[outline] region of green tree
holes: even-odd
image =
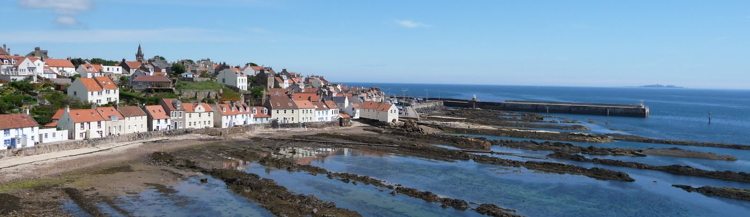
[[[77,75],[74,75],[70,77],[71,81],[72,82],[76,80],[76,79],[81,77],[81,75],[79,74],[75,74]]]
[[[257,82],[257,77],[253,75],[249,75],[248,77],[247,75],[247,83],[249,87],[251,84],[255,84],[256,80]]]
[[[250,89],[250,91],[252,95],[255,99],[259,99],[263,97],[263,94],[265,90],[265,88],[261,86],[255,86]]]
[[[92,58],[89,62],[92,64],[96,64],[107,65],[111,66],[116,64],[120,62],[118,61],[110,60],[106,60],[99,58]]]
[[[199,77],[204,78],[209,78],[212,76],[208,73],[209,72],[205,70],[200,73]]]
[[[36,86],[33,84],[28,80],[23,80],[21,81],[14,81],[9,84],[12,87],[16,89],[25,93],[30,94],[35,91]]]
[[[179,63],[174,63],[171,68],[172,69],[172,73],[178,75],[183,73],[187,71],[186,70],[185,66]]]
[[[245,65],[255,66],[258,66],[256,63],[250,62]]]
[[[70,60],[72,64],[73,64],[75,68],[78,68],[79,65],[85,64],[85,60],[84,60],[81,58],[74,58]]]

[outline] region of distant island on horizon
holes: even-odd
[[[652,85],[646,85],[640,86],[638,87],[655,88],[685,88],[683,87],[672,85],[664,85],[658,84],[654,84]]]

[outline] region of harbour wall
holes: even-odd
[[[444,99],[438,99],[442,101],[444,106],[449,107],[475,108],[524,112],[547,113],[583,114],[584,115],[619,116],[628,117],[637,117],[646,118],[650,115],[648,106],[638,105],[608,104],[584,103],[545,102],[535,101],[516,101],[494,102],[489,102],[469,100],[453,99]],[[430,98],[430,100],[439,100],[436,98]]]

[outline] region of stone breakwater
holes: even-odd
[[[569,160],[614,166],[660,171],[680,175],[694,176],[733,181],[750,183],[750,174],[742,172],[726,171],[712,171],[704,170],[682,165],[657,166],[633,162],[628,162],[617,160],[594,158],[590,159],[580,155],[557,152],[546,156],[553,158]]]
[[[635,136],[631,135],[615,134],[606,134],[609,136],[615,139],[615,140],[636,142],[647,143],[664,144],[679,145],[688,146],[709,147],[724,148],[729,149],[750,150],[750,145],[734,144],[723,143],[701,142],[689,141],[675,140],[657,139]]]
[[[659,149],[641,149],[619,148],[600,148],[591,146],[587,147],[578,146],[568,143],[544,141],[546,142],[526,141],[500,140],[491,140],[492,144],[505,147],[516,148],[531,150],[545,150],[570,154],[577,153],[592,155],[634,156],[643,157],[650,155],[656,155],[682,157],[732,161],[736,161],[737,157],[726,155],[718,155],[714,153],[709,153],[678,149],[679,148]]]

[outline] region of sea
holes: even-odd
[[[403,186],[432,192],[440,196],[462,199],[473,204],[490,203],[506,208],[516,210],[516,214],[529,216],[750,216],[750,202],[692,193],[671,186],[675,184],[750,189],[750,183],[677,175],[656,171],[634,169],[546,158],[551,152],[507,148],[494,146],[493,151],[517,154],[516,156],[494,155],[501,158],[524,161],[546,161],[577,165],[589,168],[598,167],[628,173],[636,182],[604,181],[578,175],[546,173],[519,168],[482,164],[471,161],[447,162],[408,156],[351,149],[309,148],[299,147],[301,161],[335,172],[346,172],[369,176]],[[592,128],[588,133],[621,133],[656,138],[750,145],[750,90],[714,90],[679,88],[618,88],[415,84],[346,83],[350,86],[378,87],[392,95],[409,95],[419,97],[469,99],[475,96],[482,101],[524,100],[626,104],[643,104],[650,107],[651,117],[645,118],[552,114],[553,118],[580,120],[582,125]],[[357,211],[365,216],[482,216],[470,210],[457,210],[398,194],[389,194],[392,190],[363,184],[347,183],[321,176],[266,167],[257,163],[232,161],[225,163],[229,168],[256,174],[273,180],[296,193],[313,195],[322,200],[335,202],[337,206]],[[170,196],[152,190],[120,197],[118,207],[139,216],[188,215],[203,216],[272,216],[257,203],[233,195],[221,181],[209,177],[209,184],[200,184],[195,176],[171,187],[177,192]],[[678,148],[736,156],[738,161],[726,161],[660,156],[635,157],[619,156],[587,156],[660,165],[680,164],[707,170],[733,171],[750,173],[750,151],[742,150],[628,142],[572,143],[579,146],[635,148]],[[97,204],[105,212],[113,216],[119,216],[108,204]],[[76,205],[68,202],[63,208],[77,214],[82,214]],[[481,135],[465,135],[493,139],[528,140],[524,139]]]

